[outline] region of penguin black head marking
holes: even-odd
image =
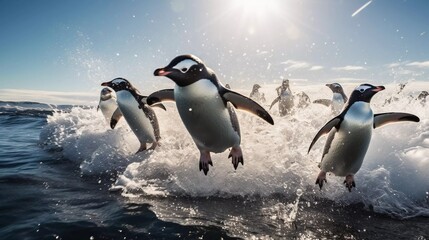
[[[103,86],[107,86],[111,88],[117,92],[123,90],[127,90],[131,92],[135,92],[138,93],[138,90],[127,80],[123,78],[116,78],[108,82],[104,82],[100,85]]]
[[[333,83],[331,84],[326,84],[326,86],[330,88],[334,93],[341,93],[342,91],[342,86],[338,83]]]
[[[380,91],[384,90],[386,88],[383,86],[374,86],[370,84],[361,84],[361,85],[356,88],[355,88],[350,97],[350,101],[349,99],[350,104],[355,103],[353,102],[361,101],[369,103],[373,96]]]
[[[180,55],[175,58],[165,67],[156,69],[154,73],[155,76],[166,76],[172,80],[178,85],[183,87],[191,84],[201,79],[210,79],[213,74],[211,70],[205,66],[205,64],[197,57],[193,55]]]
[[[101,90],[100,99],[104,101],[110,99],[112,96],[112,91],[114,90],[109,87],[106,87]]]

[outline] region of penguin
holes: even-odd
[[[155,104],[164,101],[175,101],[180,116],[187,130],[192,137],[200,153],[199,166],[199,170],[202,170],[206,176],[209,170],[209,165],[213,166],[210,153],[220,153],[225,151],[226,149],[231,148],[228,158],[232,158],[232,163],[235,170],[240,162],[244,166],[244,160],[242,150],[240,146],[241,140],[240,127],[234,107],[240,109],[248,111],[260,117],[269,123],[273,125],[274,123],[273,119],[265,109],[251,99],[224,87],[218,79],[213,70],[207,67],[204,62],[194,55],[181,55],[176,57],[165,67],[156,69],[153,74],[156,76],[164,76],[175,82],[175,88],[162,90],[153,93],[149,95],[147,101],[149,105]]]
[[[104,117],[112,129],[114,129],[116,125],[122,116],[122,113],[118,107],[118,105],[116,99],[116,95],[113,89],[109,87],[106,87],[101,90],[99,104],[97,108],[97,112],[100,109]]]
[[[346,103],[348,99],[344,92],[343,88],[342,87],[339,83],[333,83],[324,85],[328,87],[332,90],[333,94],[332,100],[326,99],[318,99],[314,101],[313,102],[313,103],[322,104],[329,107],[330,106],[332,111],[335,115],[339,114],[343,108],[344,104]]]
[[[290,91],[289,81],[290,80],[287,79],[283,80],[282,85],[277,88],[276,89],[278,97],[274,99],[270,106],[269,111],[278,101],[279,103],[279,112],[280,116],[284,116],[290,112],[294,105],[293,100],[293,96],[291,90]]]
[[[251,92],[249,97],[257,102],[263,102],[261,101],[266,99],[265,98],[264,94],[259,92],[259,89],[262,87],[258,84],[254,84]]]
[[[355,185],[354,176],[361,166],[371,140],[372,130],[392,122],[406,121],[419,122],[420,120],[416,115],[405,113],[393,112],[374,114],[370,106],[371,98],[377,93],[385,89],[385,86],[375,86],[368,84],[363,84],[354,89],[343,111],[337,116],[326,123],[315,136],[310,145],[308,152],[319,138],[323,135],[329,133],[324,149],[320,165],[319,166],[321,170],[317,178],[316,183],[322,189],[323,183],[326,182],[326,173],[331,172],[338,176],[346,177],[344,183],[346,187],[350,192]]]
[[[158,146],[160,138],[160,131],[158,121],[154,111],[146,102],[147,97],[140,95],[139,91],[127,80],[123,78],[116,78],[108,82],[101,83],[101,86],[106,86],[111,88],[116,91],[118,106],[128,124],[140,142],[140,147],[136,153],[147,150],[147,143],[152,143],[152,146],[148,149],[153,150]],[[165,107],[161,105],[156,106],[163,108],[165,111]]]
[[[301,92],[297,94],[299,101],[297,107],[300,108],[304,108],[310,105],[311,101],[308,95],[304,92]]]
[[[420,101],[421,105],[425,106],[423,105],[425,105],[427,100],[426,99],[426,98],[429,94],[427,91],[421,91],[421,92],[416,99],[419,101]]]

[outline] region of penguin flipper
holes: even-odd
[[[271,110],[271,109],[274,105],[276,103],[280,100],[280,96],[279,96],[275,98],[271,104],[269,110]]]
[[[147,101],[148,97],[146,96],[139,95],[139,99],[138,100],[139,104],[139,108],[142,109],[143,109],[144,104],[148,104]],[[166,111],[166,107],[161,103],[154,103],[154,104],[150,106],[153,107],[157,107],[162,109]]]
[[[165,101],[175,101],[174,94],[174,89],[166,89],[158,91],[157,91],[149,95],[146,100],[147,104],[148,104],[151,106],[157,103]]]
[[[110,125],[111,129],[114,129],[116,125],[120,119],[123,115],[119,108],[117,108],[113,114],[111,118]]]
[[[247,111],[253,113],[272,125],[274,125],[274,122],[272,118],[268,112],[261,106],[257,103],[251,99],[240,94],[227,89],[225,89],[225,92],[221,95],[224,99],[225,100],[230,102],[238,109]]]
[[[321,136],[330,132],[333,127],[336,127],[338,130],[339,125],[341,122],[341,118],[339,117],[335,117],[328,122],[321,128],[312,141],[308,150],[308,154],[312,147],[315,143]]]
[[[313,103],[321,104],[327,106],[327,107],[331,106],[332,102],[332,100],[326,99],[316,99],[318,100],[314,100]]]
[[[396,112],[387,112],[389,113],[374,114],[374,120],[373,127],[374,129],[382,126],[386,124],[391,123],[405,121],[419,122],[420,120],[418,117],[412,114]]]

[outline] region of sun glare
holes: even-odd
[[[234,8],[242,13],[243,17],[255,17],[259,20],[264,20],[262,19],[272,14],[277,12],[279,8],[279,1],[277,0],[234,0],[236,1],[232,1]]]

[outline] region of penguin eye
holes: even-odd
[[[188,68],[184,67],[179,70],[183,73],[187,72]]]
[[[366,90],[362,88],[361,88],[358,90],[362,93]]]

